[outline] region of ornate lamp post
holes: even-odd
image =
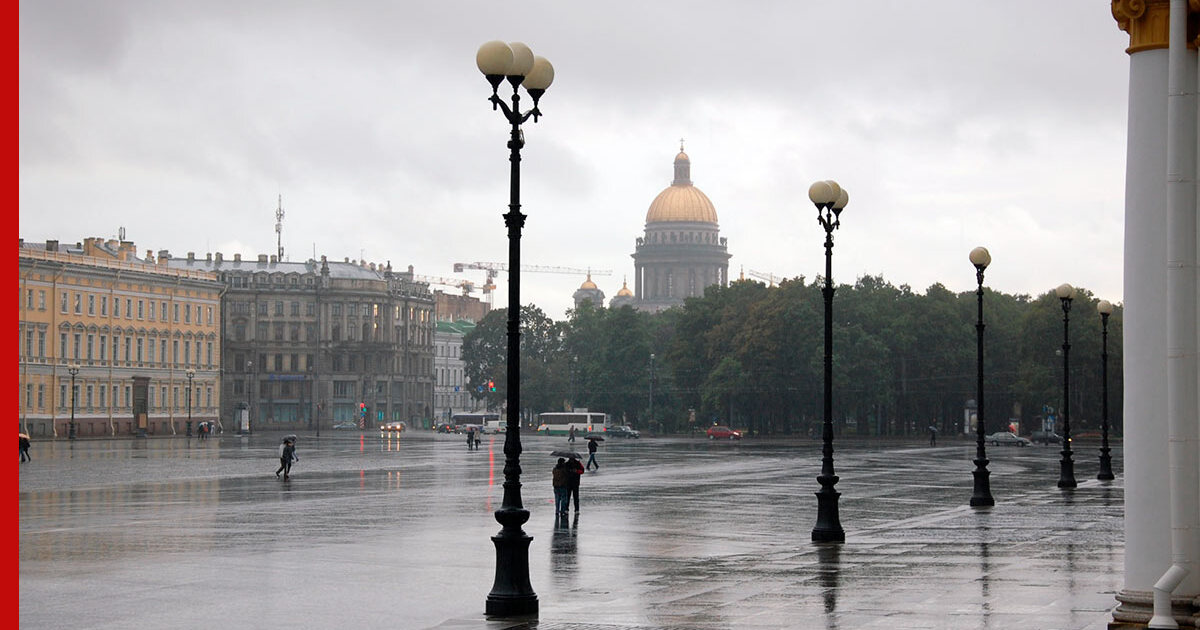
[[[510,209],[504,216],[509,242],[509,285],[507,342],[507,427],[504,446],[505,462],[502,506],[494,515],[503,528],[493,539],[496,550],[496,568],[494,584],[486,602],[485,614],[500,617],[529,616],[538,614],[538,600],[529,580],[528,548],[532,540],[522,529],[530,514],[523,508],[520,491],[520,373],[519,353],[520,297],[520,239],[525,217],[520,211],[520,151],[524,144],[521,125],[532,115],[535,124],[541,114],[537,103],[554,79],[553,67],[545,58],[535,57],[526,44],[491,41],[482,45],[477,52],[477,65],[494,90],[490,98],[494,110],[500,109],[510,125]],[[523,114],[520,110],[518,87],[523,85],[533,102],[533,108]],[[506,78],[512,88],[511,106],[497,94],[499,87]]]
[[[809,197],[817,208],[818,220],[826,233],[825,246],[825,285],[822,291],[824,302],[824,406],[822,462],[821,474],[816,478],[822,487],[816,494],[818,501],[818,512],[816,525],[812,531],[812,541],[817,542],[844,542],[845,534],[838,517],[838,499],[840,495],[834,487],[839,479],[835,473],[833,459],[832,392],[832,303],[835,290],[832,280],[832,265],[833,231],[840,226],[840,215],[848,201],[848,193],[832,180],[816,182],[810,186]]]
[[[1072,458],[1070,426],[1069,350],[1069,313],[1076,291],[1071,285],[1065,283],[1056,288],[1056,294],[1062,304],[1064,328],[1064,339],[1062,347],[1063,365],[1063,393],[1062,414],[1063,434],[1062,438],[1063,448],[1061,452],[1062,458],[1060,462],[1060,477],[1057,484],[1058,488],[1075,488],[1077,484],[1074,474],[1074,464]]]
[[[654,400],[654,386],[655,374],[654,369],[655,353],[651,353],[649,365],[650,371],[649,396],[649,428],[653,430],[654,416],[653,410]]]
[[[252,433],[253,411],[254,405],[253,390],[257,383],[253,373],[253,361],[247,361],[246,366],[246,370],[248,375],[247,379],[247,413],[246,424],[244,431],[248,434]],[[239,433],[243,431],[242,427],[239,427]]]
[[[77,400],[76,377],[80,370],[79,364],[72,364],[67,368],[71,378],[71,412],[68,430],[68,437],[71,441],[76,439],[76,427],[75,416]]]
[[[1109,442],[1109,408],[1108,385],[1108,361],[1107,342],[1108,334],[1107,330],[1109,317],[1114,309],[1112,304],[1106,300],[1101,300],[1097,308],[1101,316],[1102,328],[1102,445],[1100,450],[1098,480],[1114,480],[1114,475],[1111,468],[1111,460]]]
[[[195,371],[190,369],[186,373],[188,380],[187,403],[188,415],[186,425],[186,437],[192,437],[192,404],[193,382],[195,375]]]
[[[990,490],[990,471],[986,468],[989,461],[986,456],[985,443],[984,386],[984,353],[983,286],[984,273],[991,261],[990,253],[983,247],[977,247],[969,253],[969,259],[976,269],[977,285],[977,309],[978,315],[976,327],[977,333],[977,392],[976,396],[977,406],[977,444],[974,475],[974,490],[969,504],[973,507],[989,507],[996,504]]]

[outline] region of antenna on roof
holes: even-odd
[[[282,208],[281,193],[278,199],[278,205],[275,214],[276,221],[275,226],[275,230],[277,234],[277,247],[278,261],[283,262],[284,250],[281,243],[282,221],[285,215],[285,214]]]

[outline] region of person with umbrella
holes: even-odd
[[[28,435],[24,433],[19,433],[19,447],[21,462],[31,461],[31,456],[29,455],[30,439]]]
[[[585,470],[577,456],[568,458],[565,465],[566,469],[566,492],[567,496],[564,502],[563,513],[565,514],[570,503],[573,499],[574,505],[574,511],[578,516],[579,508],[579,491],[581,478]]]
[[[598,448],[598,442],[599,438],[596,436],[588,436],[588,445],[589,459],[586,468],[589,471],[593,465],[598,471],[599,466],[595,459],[595,455]]]
[[[555,466],[552,470],[552,486],[554,495],[556,516],[565,516],[567,512],[567,495],[566,478],[567,474],[565,462],[567,458],[559,457]]]
[[[299,460],[295,453],[295,449],[296,435],[284,436],[281,446],[280,457],[280,466],[275,473],[278,479],[281,472],[283,473],[282,480],[289,480],[290,469],[293,462]]]

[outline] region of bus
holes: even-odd
[[[480,428],[482,432],[487,433],[503,432],[499,413],[493,413],[477,412],[475,413],[463,412],[452,414],[450,425],[460,428],[468,425],[472,425]]]
[[[606,413],[592,412],[585,409],[577,409],[570,412],[548,412],[538,414],[538,422],[537,433],[547,435],[567,435],[572,426],[581,437],[591,433],[602,433],[606,431],[609,425],[609,419]]]

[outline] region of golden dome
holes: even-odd
[[[627,282],[623,280],[623,285],[621,289],[616,293],[617,297],[633,297],[633,293],[627,286]]]
[[[593,282],[590,276],[590,272],[589,272],[585,281],[581,284],[580,289],[583,290],[593,290],[598,289],[597,285]]]
[[[674,160],[675,178],[671,185],[660,193],[651,204],[646,216],[646,223],[667,222],[689,222],[718,223],[715,207],[705,194],[693,185],[690,179],[690,158],[681,150]]]

